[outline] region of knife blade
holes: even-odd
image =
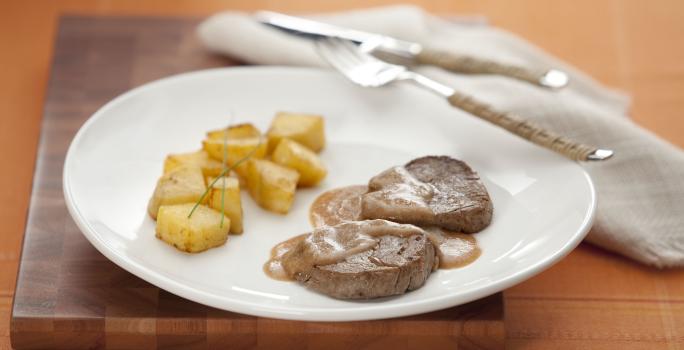
[[[334,37],[349,40],[359,45],[362,51],[373,54],[379,58],[395,63],[408,64],[406,63],[433,65],[453,72],[471,74],[495,74],[514,78],[549,88],[560,88],[567,85],[569,78],[564,72],[554,69],[533,69],[511,65],[464,55],[459,55],[449,52],[425,48],[418,43],[402,40],[379,34],[350,29],[302,18],[269,11],[259,11],[253,16],[261,23],[288,33],[313,39],[323,37]]]
[[[367,52],[378,50],[384,51],[408,59],[412,59],[423,50],[420,44],[402,40],[378,34],[340,27],[307,19],[269,11],[260,11],[255,14],[255,18],[260,22],[267,25],[284,31],[288,33],[311,38],[328,37],[335,37],[351,41],[361,46],[361,49]]]

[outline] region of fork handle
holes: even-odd
[[[450,71],[458,73],[473,74],[493,74],[511,77],[537,85],[552,88],[559,88],[567,85],[567,75],[557,70],[534,70],[513,65],[499,63],[494,61],[432,49],[424,48],[421,52],[416,55],[415,59],[418,64],[437,66]]]
[[[458,92],[456,92],[447,98],[450,104],[480,118],[505,129],[512,133],[517,135],[536,144],[561,154],[573,160],[583,161],[593,158],[589,155],[594,155],[598,148],[578,142],[546,129],[532,122],[526,120],[515,114],[511,113],[498,112],[485,103],[476,100]]]

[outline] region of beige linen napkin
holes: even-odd
[[[628,97],[603,87],[586,75],[512,34],[490,26],[446,20],[424,13],[421,9],[409,6],[392,6],[311,17],[318,20],[347,27],[380,33],[420,43],[426,46],[528,67],[558,67],[569,73],[572,83],[562,91],[551,92],[528,83],[493,75],[458,75],[434,68],[419,68],[426,74],[493,105],[497,109],[515,112],[534,120],[546,127],[589,144],[596,144],[616,151],[616,156],[608,162],[583,164],[596,184],[599,206],[595,223],[587,238],[589,242],[656,267],[684,266],[684,152],[631,122],[626,116],[629,105]],[[246,14],[226,12],[214,15],[199,25],[198,35],[208,48],[253,64],[315,66],[327,66],[316,53],[311,42],[266,27],[256,22]]]

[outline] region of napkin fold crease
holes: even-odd
[[[570,74],[571,84],[562,90],[554,92],[505,77],[486,75],[462,75],[446,72],[436,68],[420,67],[419,71],[493,105],[497,109],[515,112],[533,120],[548,128],[586,143],[599,145],[616,151],[616,157],[606,162],[582,164],[594,181],[598,198],[598,209],[595,223],[587,238],[589,242],[646,264],[658,267],[684,267],[684,151],[635,124],[627,117],[630,100],[625,94],[605,88],[585,74],[513,34],[487,25],[479,18],[447,18],[433,16],[416,7],[400,5],[312,16],[316,20],[351,28],[383,34],[420,43],[425,46],[527,67],[557,67]],[[207,48],[251,64],[308,66],[323,67],[327,66],[316,53],[311,41],[274,30],[256,22],[247,13],[225,12],[210,17],[198,26],[198,35]]]

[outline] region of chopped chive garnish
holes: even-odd
[[[226,129],[224,133],[222,164],[223,170],[227,169],[226,168],[227,160],[227,153],[228,145],[227,147],[228,139],[228,129],[233,119],[233,115],[231,112],[230,116],[229,125]],[[221,213],[220,228],[224,227],[223,226],[225,215],[224,209],[225,187],[226,183],[225,181],[225,177],[221,177],[222,181],[221,202]]]
[[[188,216],[189,219],[196,209],[204,200],[209,191],[218,180],[223,176],[227,174],[241,164],[250,158],[256,151],[261,145],[264,140],[260,137],[259,143],[244,157],[240,159],[233,165],[224,169],[207,187],[207,188],[198,201],[194,206]]]

